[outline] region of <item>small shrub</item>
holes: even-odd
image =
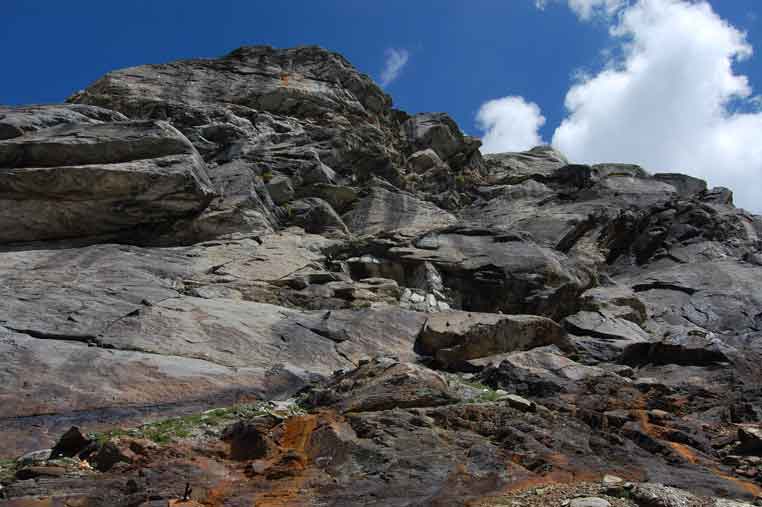
[[[0,482],[6,481],[10,481],[14,478],[16,470],[16,464],[15,460],[8,460],[2,459],[0,462]]]

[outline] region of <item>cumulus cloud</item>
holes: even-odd
[[[397,79],[405,66],[409,60],[409,52],[404,49],[391,48],[386,50],[385,55],[386,57],[384,67],[380,74],[380,81],[382,86],[385,87]]]
[[[510,96],[485,102],[477,113],[477,126],[486,133],[482,140],[481,152],[488,153],[525,150],[543,143],[538,131],[545,121],[537,104],[525,101],[522,97]]]
[[[607,0],[566,0],[581,18],[594,15],[597,9],[617,15],[611,18],[610,36],[616,48],[600,71],[578,76],[565,97],[566,117],[554,132],[552,143],[572,160],[579,163],[624,162],[638,163],[651,172],[681,172],[706,179],[711,186],[726,186],[734,191],[736,204],[758,213],[762,211],[762,100],[753,94],[747,77],[734,71],[734,63],[752,56],[752,49],[744,33],[718,16],[707,1],[677,0],[641,0],[626,2]],[[535,105],[524,117],[523,127],[517,134],[500,127],[518,122],[514,108],[489,108],[488,122],[480,118],[477,123],[486,129],[485,144],[486,152],[526,146],[527,140],[540,139],[535,130],[543,123],[532,122],[532,118],[543,118]],[[509,103],[525,104],[520,97],[509,97]],[[502,100],[486,102],[483,109]],[[515,134],[517,143],[506,139]]]
[[[734,191],[737,204],[755,211],[762,211],[762,141],[762,113],[758,112],[747,77],[733,72],[733,63],[751,56],[752,50],[743,33],[719,17],[707,2],[691,2],[683,0],[640,0],[622,11],[610,33],[621,45],[621,57],[609,63],[604,70],[573,85],[564,101],[569,114],[554,133],[553,144],[573,160],[588,163],[607,161],[636,162],[653,171],[679,171],[707,179],[710,184],[730,187]]]

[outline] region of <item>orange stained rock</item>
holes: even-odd
[[[172,499],[168,501],[168,507],[203,507],[205,505],[193,500]]]
[[[734,477],[723,472],[715,466],[716,464],[706,459],[699,456],[694,449],[686,445],[675,442],[667,441],[667,444],[680,456],[693,465],[704,466],[707,471],[720,478],[730,482],[741,489],[755,496],[762,496],[762,488],[755,483]],[[663,434],[664,428],[657,426],[651,424],[648,419],[648,412],[644,409],[645,403],[645,398],[641,397],[638,401],[639,408],[635,410],[642,431],[650,436],[658,439],[665,440]]]
[[[317,425],[318,419],[316,415],[299,416],[292,417],[285,421],[285,428],[283,437],[280,443],[281,447],[285,450],[291,450],[300,453],[304,453],[309,438]]]
[[[762,496],[762,487],[758,486],[757,484],[728,475],[719,470],[715,469],[711,469],[712,472],[719,477],[724,479],[735,484],[743,490],[752,495],[756,497]]]
[[[279,459],[287,455],[299,457],[299,462],[289,461],[286,467],[290,468],[291,476],[267,482],[268,491],[257,493],[254,498],[254,504],[258,507],[300,507],[308,504],[314,496],[310,486],[310,480],[320,473],[317,469],[309,468],[308,448],[310,438],[318,423],[319,415],[308,415],[291,417],[283,423],[283,432],[278,440],[279,448],[278,455],[269,460],[274,466],[278,466]]]
[[[670,447],[679,455],[687,461],[692,464],[699,464],[699,456],[695,453],[693,449],[686,445],[675,442],[669,442]]]

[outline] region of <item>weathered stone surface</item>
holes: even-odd
[[[646,346],[653,340],[648,333],[635,323],[624,318],[620,318],[606,310],[597,311],[582,311],[567,317],[563,320],[563,326],[570,334],[574,335],[574,341],[586,354],[599,360],[608,361],[618,358],[630,346],[642,344]]]
[[[582,498],[576,498],[571,500],[568,505],[570,507],[610,507],[611,503],[604,499],[595,497],[584,497]]]
[[[22,420],[38,415],[79,411],[82,418],[108,419],[129,408],[173,403],[177,408],[203,400],[226,399],[237,390],[264,396],[296,389],[315,373],[324,375],[366,357],[386,352],[412,358],[414,341],[426,317],[398,309],[305,313],[255,301],[186,296],[190,287],[232,287],[245,297],[257,299],[256,284],[275,281],[321,258],[315,249],[322,237],[280,234],[253,240],[170,249],[156,249],[111,245],[53,250],[1,252],[4,284],[0,315],[5,330],[0,346],[6,359],[0,400],[14,411],[3,414],[4,426],[14,435],[28,430]],[[5,439],[15,451],[40,447],[40,432],[31,432],[28,439]],[[74,424],[78,419],[64,417],[39,424]],[[32,281],[24,275],[29,272],[37,273]]]
[[[751,499],[761,494],[762,466],[753,433],[762,421],[762,299],[762,218],[732,207],[732,192],[680,174],[649,175],[643,167],[623,164],[575,165],[549,146],[481,158],[479,144],[443,113],[409,114],[393,109],[390,97],[340,56],[320,48],[246,47],[218,59],[181,61],[113,71],[62,105],[0,108],[0,177],[10,191],[0,258],[0,455],[10,457],[54,444],[55,437],[76,424],[85,434],[232,404],[243,419],[227,431],[210,426],[220,412],[181,419],[202,425],[157,446],[135,446],[120,437],[103,446],[103,435],[83,453],[104,472],[73,459],[24,463],[29,479],[9,481],[16,469],[0,459],[1,502],[84,505],[294,505],[307,502],[333,506],[491,505],[490,496],[560,502],[556,489],[575,492],[568,500],[599,496],[612,504],[699,501],[711,506],[718,497]],[[250,401],[295,397],[272,408],[271,416],[252,416]],[[623,478],[616,486],[600,486],[606,473]],[[95,213],[83,203],[106,203]]]
[[[8,107],[0,105],[0,140],[15,138],[29,133],[63,124],[99,124],[105,122],[126,121],[128,118],[120,113],[94,106],[75,104],[67,104],[65,105],[39,105]]]
[[[308,198],[295,201],[287,206],[290,222],[303,228],[307,233],[314,234],[321,234],[327,237],[341,237],[349,234],[347,227],[342,219],[330,205],[325,201],[319,198]]]
[[[635,486],[629,493],[638,505],[653,507],[697,507],[701,505],[701,500],[695,496],[685,491],[660,484],[650,483],[643,483]]]
[[[41,130],[0,142],[0,184],[3,189],[0,198],[1,242],[53,239],[111,233],[140,226],[166,222],[203,210],[212,198],[212,189],[202,160],[188,140],[169,124],[158,122],[119,122],[90,124],[66,124]]]
[[[429,149],[433,150],[440,159],[449,162],[452,167],[459,168],[477,151],[481,143],[478,139],[463,135],[456,123],[447,115],[443,113],[420,113],[409,118],[402,126],[402,130],[407,141],[416,149],[422,150]]]
[[[534,397],[541,397],[552,396],[558,393],[578,389],[583,381],[609,374],[605,371],[599,368],[583,365],[563,356],[562,352],[556,346],[547,346],[533,349],[528,351],[509,354],[497,367],[487,368],[479,375],[489,385],[499,387],[507,391]]]
[[[422,407],[444,405],[458,401],[456,394],[449,388],[445,379],[434,371],[413,364],[403,363],[392,357],[379,357],[363,364],[351,372],[336,375],[318,389],[312,390],[306,394],[307,403],[313,406],[331,407],[342,412],[359,412],[389,410],[397,408]]]
[[[637,324],[641,324],[647,319],[647,312],[646,307],[642,300],[632,290],[627,287],[619,286],[610,286],[608,287],[596,287],[584,292],[580,297],[581,303],[584,310],[601,312],[606,311],[609,315],[631,321]]]
[[[456,294],[456,302],[459,307],[470,311],[536,314],[559,319],[576,307],[576,298],[591,282],[589,272],[561,253],[539,246],[522,235],[478,228],[455,226],[426,234],[415,240],[410,247],[394,247],[387,254],[406,263],[430,262],[442,272],[444,285]]]
[[[692,196],[707,191],[707,186],[706,182],[700,179],[683,174],[669,173],[659,173],[654,174],[654,178],[660,181],[665,182],[675,187],[681,196]]]
[[[568,161],[564,155],[549,146],[538,146],[527,152],[517,153],[505,153],[489,155],[485,157],[487,165],[491,170],[497,183],[518,183],[527,179],[541,180],[550,178],[556,170],[568,165]]]
[[[340,55],[312,46],[281,50],[265,46],[239,48],[220,60],[189,60],[158,65],[147,65],[113,72],[102,78],[83,92],[72,97],[76,102],[100,105],[125,112],[130,117],[138,116],[152,104],[164,105],[173,103],[202,104],[210,102],[238,104],[258,109],[271,110],[293,115],[313,115],[345,109],[355,112],[380,111],[390,100],[365,76],[361,75]],[[348,98],[346,90],[353,92],[354,96]]]
[[[760,454],[762,451],[762,428],[751,426],[741,426],[738,430],[738,439],[740,442],[740,448],[743,452]]]
[[[354,234],[361,235],[376,234],[382,232],[394,232],[405,235],[414,236],[423,232],[452,225],[456,222],[455,217],[449,213],[426,201],[422,201],[407,193],[400,191],[396,192],[378,187],[372,188],[369,195],[361,199],[350,212],[343,216],[348,227]]]
[[[434,356],[444,363],[477,358],[549,345],[555,345],[567,350],[573,348],[560,326],[551,320],[543,317],[520,315],[505,315],[468,312],[449,312],[430,315],[417,341],[418,351]]]
[[[294,191],[290,179],[286,177],[276,177],[267,183],[267,189],[275,204],[281,205],[291,200],[294,196]]]

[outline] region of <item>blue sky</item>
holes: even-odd
[[[389,0],[374,4],[358,0],[255,1],[250,0],[182,1],[133,0],[129,2],[3,0],[4,12],[0,18],[0,43],[4,50],[5,79],[0,80],[0,103],[57,102],[112,69],[139,64],[162,62],[179,58],[219,56],[243,44],[266,44],[282,47],[314,43],[344,54],[358,68],[378,80],[387,48],[405,48],[411,55],[399,78],[387,87],[397,106],[408,111],[445,111],[453,115],[464,130],[474,132],[474,118],[481,103],[490,98],[511,94],[522,95],[545,106],[551,124],[551,111],[556,109],[560,120],[564,96],[572,71],[578,66],[594,63],[607,31],[603,24],[582,26],[571,11],[559,5],[539,11],[531,0],[499,0],[476,2],[431,0]]]
[[[379,80],[390,47],[405,51],[409,56],[398,77],[386,87],[398,107],[410,112],[447,111],[467,133],[481,135],[475,116],[485,102],[513,95],[536,105],[545,121],[538,129],[519,125],[540,140],[550,143],[560,123],[571,116],[563,105],[568,92],[580,75],[595,76],[603,67],[625,65],[620,56],[628,37],[612,37],[610,31],[633,4],[651,1],[659,10],[670,4],[689,4],[689,0],[618,0],[547,0],[541,9],[536,0],[389,0],[379,3],[351,0],[260,1],[256,0],[209,0],[105,2],[101,0],[3,0],[0,15],[0,47],[4,47],[3,77],[0,81],[0,104],[60,102],[111,69],[183,58],[218,56],[244,44],[266,44],[282,47],[314,43],[342,53],[362,71]],[[710,7],[717,17],[744,34],[746,44],[762,52],[762,4],[757,0],[714,0]],[[732,102],[737,111],[751,111],[761,103],[753,97],[762,90],[762,58],[755,55],[733,63],[733,73],[746,76],[752,94]],[[606,4],[588,20],[573,9],[575,3]],[[576,157],[596,159],[596,150],[585,148]],[[646,161],[655,165],[684,159],[669,157]],[[511,108],[500,121],[519,122]],[[584,145],[606,143],[600,136]],[[607,2],[617,5],[606,13]],[[689,171],[688,167],[668,168]]]

